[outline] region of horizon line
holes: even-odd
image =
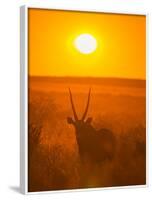
[[[112,77],[108,76],[110,77],[106,77],[102,76],[104,77],[98,76],[47,76],[43,75],[45,76],[37,75],[28,75],[29,77],[34,78],[93,78],[94,79],[95,78],[100,79],[98,78],[105,79],[122,79],[131,80],[135,80],[146,81],[146,77],[145,79],[139,78],[134,78],[120,77]]]

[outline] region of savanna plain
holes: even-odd
[[[28,137],[28,188],[29,192],[40,191],[59,190],[72,189],[106,187],[122,186],[141,185],[146,184],[146,81],[142,80],[111,78],[68,77],[35,77],[29,76],[29,114]],[[80,160],[80,155],[78,151],[78,147],[75,130],[73,126],[67,123],[67,117],[73,117],[73,114],[69,97],[69,89],[70,87],[75,107],[78,117],[82,116],[86,105],[89,87],[91,88],[90,101],[87,116],[93,118],[91,125],[97,130],[104,128],[109,130],[113,133],[116,142],[114,156],[112,160],[106,160],[100,164],[88,163],[85,167],[85,171]],[[86,171],[83,177],[86,181],[82,181],[82,172]],[[97,146],[93,143],[94,149]]]

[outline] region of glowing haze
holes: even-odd
[[[146,73],[146,16],[113,14],[94,13],[84,12],[62,11],[35,9],[29,9],[29,74],[33,76],[72,76],[111,77],[128,78],[145,79]]]

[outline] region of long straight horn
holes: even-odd
[[[72,94],[70,89],[69,87],[70,100],[72,108],[73,113],[75,120],[79,120],[78,119],[75,109],[72,97]]]
[[[90,98],[91,88],[89,89],[88,98],[87,104],[85,110],[85,111],[82,117],[82,120],[84,120],[87,114],[89,106],[90,100]]]

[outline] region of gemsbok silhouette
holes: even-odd
[[[72,117],[68,117],[67,120],[68,123],[73,125],[75,129],[76,137],[80,159],[82,161],[88,160],[94,163],[97,163],[102,162],[106,160],[112,160],[114,156],[115,152],[115,146],[116,146],[115,142],[115,138],[112,131],[102,128],[104,129],[97,130],[91,125],[92,119],[91,117],[90,117],[86,119],[86,118],[88,111],[90,99],[91,89],[89,89],[88,97],[86,107],[81,119],[78,118],[75,108],[70,87],[69,89],[70,101],[72,108],[74,119]]]

